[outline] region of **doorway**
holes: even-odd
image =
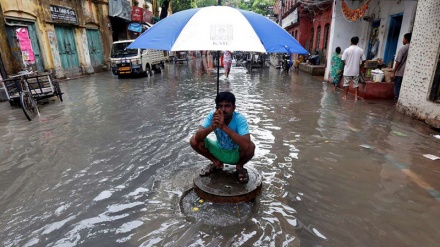
[[[103,64],[103,58],[101,40],[99,30],[95,29],[87,29],[86,31],[88,46],[92,66],[95,66]]]
[[[66,70],[70,70],[74,69],[79,68],[79,61],[77,53],[76,45],[73,28],[69,27],[59,26],[55,26],[55,31],[57,39],[59,52],[62,66]]]
[[[23,70],[30,69],[33,71],[44,72],[44,66],[43,57],[41,53],[36,27],[34,22],[29,22],[20,21],[12,20],[7,20],[6,28],[7,38],[13,54],[14,61],[7,61],[13,63],[14,70]]]
[[[385,64],[393,63],[395,54],[396,54],[397,46],[399,41],[399,37],[402,23],[403,16],[403,12],[398,14],[390,16],[390,20],[389,31],[388,33],[386,47],[385,46],[384,60],[383,60]]]

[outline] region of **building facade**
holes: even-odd
[[[296,0],[277,0],[274,6],[274,12],[278,19],[278,23],[300,43],[311,55],[318,51],[320,55],[321,64],[326,63],[327,58],[332,18],[332,13],[333,1],[329,0],[319,1],[315,3],[313,1],[307,2]]]
[[[403,45],[402,40],[405,33],[412,32],[412,36],[405,73],[397,106],[397,110],[413,117],[424,121],[434,127],[440,128],[440,0],[426,0],[422,1],[412,0],[393,0],[389,1],[371,0],[348,1],[344,0],[332,2],[331,14],[329,15],[324,11],[320,12],[320,18],[305,11],[305,1],[287,0],[278,0],[274,7],[274,13],[279,17],[278,22],[304,46],[310,51],[317,50],[326,52],[326,57],[330,57],[338,46],[343,50],[350,46],[350,38],[357,35],[360,39],[358,46],[363,49],[367,60],[379,60],[383,62],[383,66],[393,68],[396,53]],[[325,79],[328,80],[332,62],[327,59],[326,66]],[[324,1],[307,1],[307,3],[318,3]],[[315,16],[311,21],[307,21],[310,16]],[[328,38],[326,33],[321,30],[328,30]],[[320,35],[325,37],[317,40]],[[327,50],[325,44],[328,39]],[[287,24],[282,22],[287,20]]]
[[[155,19],[153,11],[157,11],[157,16],[161,8],[157,6],[156,0],[151,3],[143,0],[74,0],[70,1],[54,0],[22,0],[18,1],[0,0],[1,19],[0,24],[0,36],[7,42],[0,42],[1,56],[0,72],[4,69],[3,77],[7,75],[14,74],[22,70],[29,70],[41,72],[51,72],[58,78],[64,78],[84,74],[90,74],[107,68],[112,42],[118,40],[133,39],[152,25]]]
[[[103,68],[107,64],[111,39],[108,15],[108,1],[102,1],[81,0],[75,1],[43,0],[33,1],[29,0],[13,1],[1,0],[2,12],[5,19],[5,36],[13,59],[9,60],[12,65],[6,66],[8,75],[23,70],[31,70],[41,72],[53,72],[58,79],[77,75],[92,73]]]
[[[334,52],[336,47],[341,47],[342,51],[350,46],[350,39],[354,36],[359,36],[359,41],[358,46],[363,49],[367,60],[377,59],[381,59],[385,65],[392,67],[394,62],[394,58],[399,48],[403,46],[402,41],[404,34],[412,31],[417,5],[417,0],[409,0],[403,1],[399,0],[391,1],[370,0],[356,1],[334,1],[328,54],[329,58]],[[330,69],[331,61],[327,61],[327,66],[325,75],[325,79],[328,80]]]

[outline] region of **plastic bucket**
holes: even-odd
[[[372,76],[374,82],[382,82],[384,77],[384,74],[382,73],[373,73]]]

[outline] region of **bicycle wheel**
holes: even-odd
[[[20,96],[20,101],[21,107],[27,119],[30,121],[37,115],[38,115],[38,108],[37,103],[30,93],[31,92],[25,91],[23,91]]]
[[[58,97],[61,102],[63,102],[62,94],[63,94],[61,90],[58,82],[56,81],[53,82],[54,90],[54,94]]]

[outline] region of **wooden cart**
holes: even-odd
[[[32,75],[32,72],[23,71],[16,75],[11,76],[7,79],[2,80],[2,83],[11,106],[18,105],[21,107],[27,119],[31,121],[35,116],[39,115],[37,101],[45,98],[56,97],[61,101],[63,101],[61,89],[58,82],[52,78],[51,74]]]

